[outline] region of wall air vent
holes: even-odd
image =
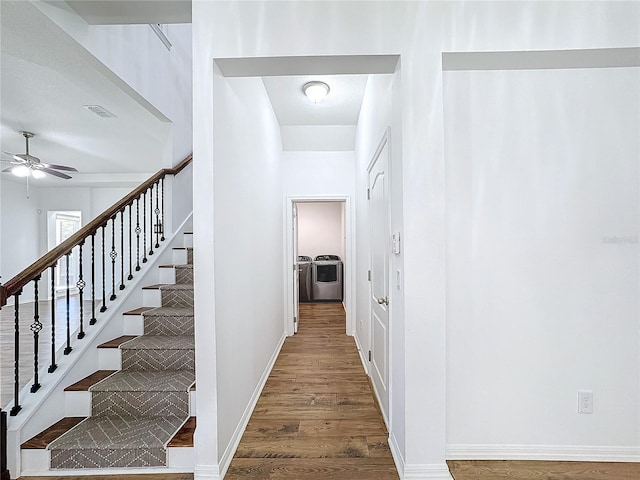
[[[84,105],[84,108],[90,111],[103,118],[112,118],[116,116],[101,106],[97,105]]]

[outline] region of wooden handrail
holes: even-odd
[[[70,252],[76,246],[83,243],[87,237],[99,229],[131,203],[151,186],[167,175],[176,175],[192,162],[192,153],[173,168],[165,168],[159,171],[127,195],[99,215],[69,238],[48,252],[28,267],[19,273],[4,284],[0,286],[0,307],[6,305],[7,298],[21,291],[21,289],[45,270],[57,263],[60,258]]]

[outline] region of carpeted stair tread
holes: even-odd
[[[191,284],[163,284],[159,286],[160,291],[165,291],[184,290],[186,291],[193,290],[194,286]]]
[[[134,448],[155,446],[160,447],[164,446],[183,425],[184,419],[173,417],[131,417],[109,416],[99,416],[87,418],[63,436],[49,444],[49,449],[79,448]]]
[[[194,336],[176,336],[144,335],[132,340],[122,345],[120,349],[127,350],[194,350]]]
[[[122,392],[126,391],[133,392],[188,392],[190,387],[195,381],[195,372],[191,370],[151,371],[125,370],[115,373],[110,377],[91,387],[89,391],[96,392]]]
[[[48,448],[51,452],[51,469],[101,468],[134,468],[160,466],[166,465],[166,452],[165,447],[185,420],[178,417],[133,417],[101,416],[88,418],[66,434],[50,444]]]
[[[159,307],[149,310],[143,313],[143,316],[147,317],[158,316],[194,316],[194,311],[193,307],[188,308],[188,307],[183,308],[175,307]]]

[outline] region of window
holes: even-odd
[[[60,244],[70,237],[80,229],[81,225],[81,211],[55,211],[49,213],[50,249]],[[67,285],[67,263],[66,256],[62,256],[58,261],[56,268],[56,275],[55,284],[56,292],[66,291]],[[69,285],[75,292],[78,278],[78,265],[76,248],[69,254]]]

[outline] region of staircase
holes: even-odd
[[[173,250],[173,264],[160,267],[160,284],[143,287],[143,307],[125,313],[125,333],[142,333],[142,335],[125,335],[98,346],[101,370],[65,389],[66,411],[83,411],[82,402],[90,403],[90,417],[67,417],[22,445],[23,466],[30,471],[40,468],[55,470],[166,467],[192,466],[192,437],[196,419],[191,417],[191,396],[195,381],[193,289],[193,256],[191,234],[184,234],[184,247]],[[179,453],[171,453],[172,449],[183,450]]]

